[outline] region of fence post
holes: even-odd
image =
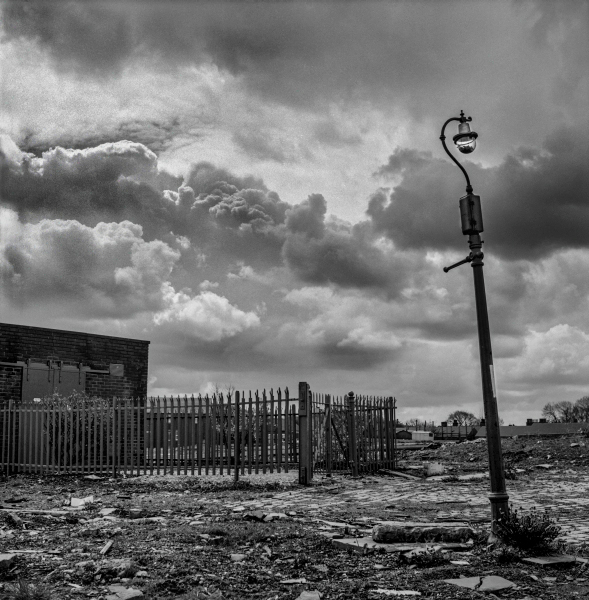
[[[392,415],[393,427],[392,431],[393,435],[393,468],[396,469],[397,467],[397,449],[396,426],[397,421],[396,416],[396,398],[392,397]]]
[[[240,450],[240,439],[241,435],[240,428],[240,392],[236,390],[234,395],[235,401],[235,429],[234,452],[234,481],[236,484],[239,480]]]
[[[349,444],[350,451],[349,449],[350,465],[352,470],[352,474],[355,478],[359,475],[358,454],[358,450],[356,441],[355,402],[354,392],[349,392],[347,398],[348,420]]]
[[[326,477],[332,477],[332,428],[331,421],[332,417],[331,408],[331,395],[327,394],[325,397],[325,438],[326,450],[325,454],[326,462]]]
[[[309,385],[305,382],[299,382],[299,483],[302,485],[309,485],[312,477],[312,453],[311,434],[312,414],[311,397]]]

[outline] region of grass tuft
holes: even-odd
[[[541,512],[533,509],[528,513],[523,513],[516,510],[510,510],[508,516],[496,522],[496,534],[505,545],[522,550],[531,551],[535,550],[539,551],[553,549],[554,541],[560,533],[561,529],[547,511]]]
[[[32,584],[20,579],[20,581],[15,585],[8,586],[8,600],[53,600],[49,589],[41,584]]]

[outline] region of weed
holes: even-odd
[[[443,553],[441,549],[429,548],[422,549],[412,551],[400,557],[402,561],[416,566],[420,568],[428,568],[436,566],[445,565],[449,563],[447,553]]]
[[[522,550],[544,550],[552,548],[555,539],[559,534],[561,529],[547,511],[540,513],[534,508],[527,514],[518,512],[518,510],[510,510],[506,518],[501,518],[495,522],[497,535],[504,544]]]
[[[8,598],[11,600],[52,600],[49,589],[40,584],[31,584],[21,579],[17,584],[8,587]]]
[[[522,557],[521,552],[519,549],[504,544],[500,544],[491,550],[491,554],[495,560],[498,565],[505,565],[520,562]]]

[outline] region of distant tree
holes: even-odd
[[[561,401],[554,404],[554,408],[556,409],[560,422],[573,422],[575,415],[575,408],[572,402],[568,401]]]
[[[550,422],[558,422],[559,418],[558,411],[553,403],[547,403],[543,408],[541,413],[543,418],[545,418]]]
[[[575,414],[578,420],[584,422],[589,421],[589,396],[584,396],[576,401],[574,405]]]
[[[450,424],[456,420],[460,426],[471,426],[478,425],[480,421],[474,414],[466,411],[457,410],[453,412],[448,416],[447,420]]]

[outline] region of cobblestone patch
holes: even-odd
[[[404,511],[411,515],[412,510],[436,509],[435,518],[439,520],[458,520],[476,522],[490,522],[488,480],[474,480],[467,483],[442,481],[390,479],[370,476],[357,480],[345,477],[333,477],[329,485],[288,490],[274,494],[271,498],[258,499],[254,501],[227,504],[228,509],[240,505],[250,508],[277,511],[293,511],[297,513],[328,513],[335,519],[338,513],[354,509],[387,507]],[[509,502],[515,507],[527,511],[535,507],[541,510],[549,510],[562,528],[561,540],[574,545],[589,544],[589,514],[586,508],[589,503],[589,475],[577,473],[573,474],[544,473],[540,476],[522,478],[508,483]]]

